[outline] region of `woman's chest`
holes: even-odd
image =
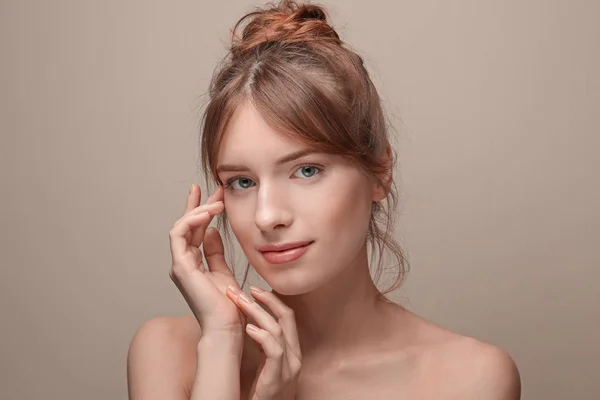
[[[325,374],[317,376],[301,376],[299,381],[296,400],[353,400],[392,399],[396,400],[414,398],[411,394],[415,391],[407,381],[400,382],[398,378],[394,376],[393,371],[385,370],[377,371],[372,370],[366,370],[361,373],[337,373]]]
[[[414,400],[441,399],[441,392],[421,377],[417,371],[409,371],[402,365],[393,365],[387,364],[379,368],[371,366],[360,367],[349,370],[323,372],[307,369],[300,374],[297,385],[295,400],[384,400],[388,399],[398,400],[407,399]],[[242,399],[249,399],[249,394],[256,374],[251,371],[241,375],[242,393]]]

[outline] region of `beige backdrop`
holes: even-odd
[[[455,330],[501,346],[513,355],[522,373],[524,399],[600,399],[599,224],[600,112],[600,2],[594,0],[398,1],[385,0],[357,1],[325,0],[340,34],[366,57],[387,108],[398,127],[403,207],[399,230],[413,264],[405,289],[396,295],[411,309]],[[0,399],[126,399],[126,352],[134,331],[153,316],[188,314],[187,306],[169,278],[168,231],[182,211],[190,183],[202,181],[197,171],[197,108],[235,20],[257,3],[244,1],[42,0],[1,0],[0,5],[0,106],[2,198],[0,301]]]

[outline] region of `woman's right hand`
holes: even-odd
[[[200,189],[195,183],[190,190],[184,214],[174,225],[169,234],[172,259],[172,265],[169,275],[182,294],[200,325],[203,336],[212,333],[238,334],[242,341],[246,323],[246,317],[226,295],[227,286],[232,285],[239,290],[239,286],[225,260],[223,242],[217,229],[208,226],[215,215],[220,214],[224,209],[222,185],[207,200],[206,204],[200,206],[201,198]],[[204,265],[200,244],[203,248],[208,266]]]

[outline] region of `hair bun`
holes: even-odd
[[[278,4],[246,14],[238,21],[232,31],[232,40],[231,53],[236,57],[267,44],[276,43],[290,43],[324,41],[330,41],[340,44],[340,38],[333,28],[328,23],[326,10],[320,6],[309,4],[299,4],[292,0],[284,0]],[[240,25],[247,19],[250,20],[244,28],[240,38],[236,33]]]
[[[309,4],[305,4],[300,8],[298,10],[298,19],[304,20],[308,20],[312,19],[327,22],[327,15],[325,10],[321,7]]]

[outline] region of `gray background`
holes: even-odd
[[[600,2],[579,0],[331,1],[324,2],[340,35],[365,57],[387,108],[398,129],[399,173],[403,206],[398,231],[413,264],[405,289],[394,295],[410,308],[445,326],[503,347],[515,358],[523,378],[523,399],[600,399],[599,225],[600,65]],[[198,109],[215,65],[223,54],[233,23],[259,1],[149,1],[5,0],[0,2],[0,171],[2,175],[0,301],[0,399],[126,399],[126,352],[133,333],[144,321],[155,316],[189,314],[185,303],[168,276],[170,261],[168,231],[182,212],[190,183],[203,181],[196,170]]]

